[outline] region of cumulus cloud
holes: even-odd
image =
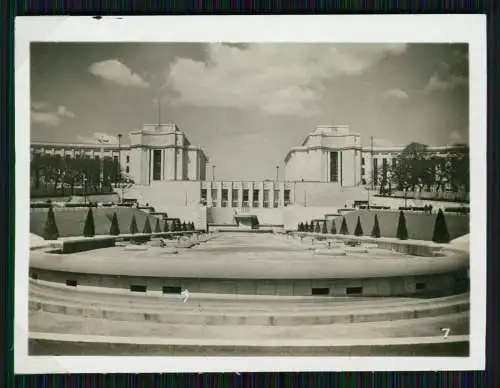
[[[433,74],[424,88],[424,91],[429,93],[435,91],[441,91],[450,90],[462,85],[467,85],[468,81],[466,77],[452,74],[445,76],[436,73]]]
[[[59,106],[57,110],[57,115],[61,117],[75,118],[73,117],[75,117],[74,113],[70,111],[67,107],[63,106]]]
[[[75,118],[74,113],[70,111],[67,107],[61,105],[56,109],[51,109],[50,105],[42,102],[34,102],[30,105],[32,106],[31,113],[31,118],[32,122],[47,126],[58,126],[61,122],[63,118]]]
[[[449,144],[467,144],[469,143],[468,139],[467,130],[463,131],[454,131],[449,134]]]
[[[401,89],[393,89],[386,92],[385,95],[386,98],[391,98],[403,100],[408,100],[409,98],[408,93]]]
[[[116,59],[107,60],[90,65],[89,72],[94,75],[100,77],[105,80],[119,84],[123,86],[132,87],[147,88],[149,85],[144,79],[125,65]]]
[[[78,141],[83,143],[102,144],[113,144],[117,145],[119,143],[117,137],[111,134],[104,132],[94,132],[94,133],[88,136],[79,136],[77,137]]]
[[[401,54],[407,49],[405,44],[338,44],[334,45],[314,44],[249,44],[245,46],[231,46],[220,44],[209,44],[206,48],[206,61],[198,61],[180,57],[168,68],[168,83],[178,94],[174,102],[198,106],[231,107],[246,109],[255,109],[272,114],[285,114],[309,117],[318,113],[318,103],[322,97],[324,81],[341,75],[352,76],[361,74],[387,56]]]

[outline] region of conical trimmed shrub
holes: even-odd
[[[320,233],[321,230],[319,222],[316,222],[315,227],[315,233]]]
[[[344,234],[345,235],[349,234],[348,229],[347,223],[345,217],[343,217],[341,226],[340,230],[340,234]]]
[[[83,231],[83,235],[86,237],[93,237],[95,234],[95,226],[92,208],[90,206],[89,208],[85,222]]]
[[[302,232],[303,230],[303,224],[304,223],[300,222],[297,227],[297,230],[298,232]]]
[[[358,217],[357,222],[355,229],[354,235],[357,236],[361,236],[363,235],[363,231],[359,215]]]
[[[165,219],[164,224],[163,232],[168,232],[170,231],[169,226],[169,224],[167,220],[166,221]]]
[[[332,220],[332,224],[330,232],[332,234],[337,234],[335,220]]]
[[[442,210],[443,209],[439,209],[435,222],[432,241],[438,243],[449,243],[450,241],[450,237],[445,218],[444,214]]]
[[[188,229],[187,230],[187,226],[186,222],[183,222],[182,225],[182,231],[187,231]]]
[[[57,224],[56,223],[54,211],[52,206],[50,206],[48,211],[46,223],[43,232],[42,237],[46,240],[57,240],[59,236]]]
[[[146,234],[151,234],[152,232],[151,226],[150,224],[149,217],[146,217],[145,226],[144,224],[143,233]]]
[[[403,211],[400,211],[398,222],[397,231],[397,238],[401,239],[402,240],[407,240],[408,238],[408,232],[407,230],[405,217]]]
[[[191,231],[195,231],[196,227],[195,229],[195,225],[194,222],[191,222],[190,225],[190,229]]]
[[[161,230],[160,221],[158,217],[156,220],[155,233],[161,233]]]
[[[130,226],[129,230],[131,234],[139,233],[138,232],[137,222],[135,216],[135,215],[133,215]]]
[[[322,227],[322,232],[323,234],[327,234],[327,226],[326,221],[324,221]]]
[[[375,238],[379,238],[381,235],[379,223],[377,214],[375,214],[374,219],[374,224],[371,232],[371,236]]]
[[[304,225],[304,230],[305,232],[309,232],[309,226],[306,220],[306,223]]]
[[[111,223],[109,234],[112,235],[119,235],[120,233],[119,225],[116,212],[114,212],[113,217]]]

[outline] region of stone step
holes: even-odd
[[[199,339],[201,343],[204,339],[222,340],[245,340],[249,341],[270,340],[325,340],[323,341],[362,339],[368,340],[377,339],[435,336],[442,336],[441,327],[450,328],[449,336],[467,335],[469,331],[469,313],[465,312],[454,314],[408,320],[338,324],[315,326],[302,325],[292,326],[246,326],[236,325],[214,326],[170,324],[151,322],[144,322],[139,325],[135,322],[71,316],[38,311],[30,312],[29,321],[30,332],[36,332],[109,336],[138,337],[150,337]]]
[[[142,309],[167,309],[180,312],[197,310],[210,311],[222,313],[241,312],[248,311],[254,313],[262,312],[266,313],[299,312],[303,314],[328,311],[341,311],[345,310],[354,311],[369,309],[377,309],[394,307],[399,309],[416,307],[435,306],[440,303],[463,303],[469,301],[464,297],[457,297],[434,299],[417,299],[400,301],[396,298],[377,301],[365,300],[361,301],[353,300],[330,301],[311,303],[268,303],[264,301],[260,303],[248,303],[244,300],[221,300],[223,301],[198,299],[191,297],[185,302],[178,296],[137,298],[133,296],[119,295],[115,296],[107,295],[101,295],[97,297],[96,293],[74,292],[65,296],[62,292],[32,291],[29,298],[46,301],[90,304],[96,306],[113,306],[138,307]]]
[[[204,309],[229,310],[233,309],[259,311],[285,311],[290,310],[309,311],[317,309],[326,310],[343,308],[356,309],[363,309],[369,307],[399,306],[435,304],[445,302],[461,302],[469,300],[468,294],[462,294],[445,297],[428,299],[408,298],[366,298],[358,297],[352,298],[332,297],[318,298],[310,300],[290,297],[274,298],[247,298],[231,297],[231,295],[213,295],[208,298],[202,294],[191,293],[187,303],[182,303],[180,297],[176,295],[147,295],[135,294],[122,289],[120,293],[109,293],[101,292],[95,287],[91,292],[80,288],[75,289],[63,286],[54,287],[32,283],[30,287],[30,295],[35,298],[58,301],[72,301],[77,300],[82,302],[103,303],[122,305],[139,304],[144,307],[148,306],[162,308],[169,308],[190,310],[199,305]]]
[[[61,314],[73,315],[122,321],[134,321],[138,322],[149,321],[165,323],[215,325],[320,325],[338,323],[344,323],[393,320],[435,316],[469,311],[469,302],[447,302],[423,305],[405,306],[374,306],[370,309],[357,309],[348,308],[331,311],[324,309],[320,311],[254,311],[245,309],[244,304],[239,311],[217,311],[213,309],[196,308],[186,311],[182,311],[176,308],[160,309],[156,307],[137,305],[114,305],[102,303],[93,303],[74,301],[54,301],[32,297],[28,300],[30,310],[51,312]]]

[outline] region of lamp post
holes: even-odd
[[[276,180],[278,183],[279,179],[279,166],[276,166]]]
[[[121,183],[121,142],[122,134],[118,134],[119,152],[119,158],[117,168],[118,169],[117,176],[118,184],[120,185],[121,189],[121,202],[123,202],[123,186]]]
[[[87,204],[87,177],[85,176],[83,177],[84,189],[84,203],[86,207]]]
[[[212,174],[212,181],[215,181],[215,170],[216,166],[214,165],[212,165],[212,171],[213,169]]]

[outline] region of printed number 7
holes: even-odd
[[[451,328],[441,328],[441,332],[443,333],[443,337],[445,340],[448,336],[451,330],[449,329]]]

